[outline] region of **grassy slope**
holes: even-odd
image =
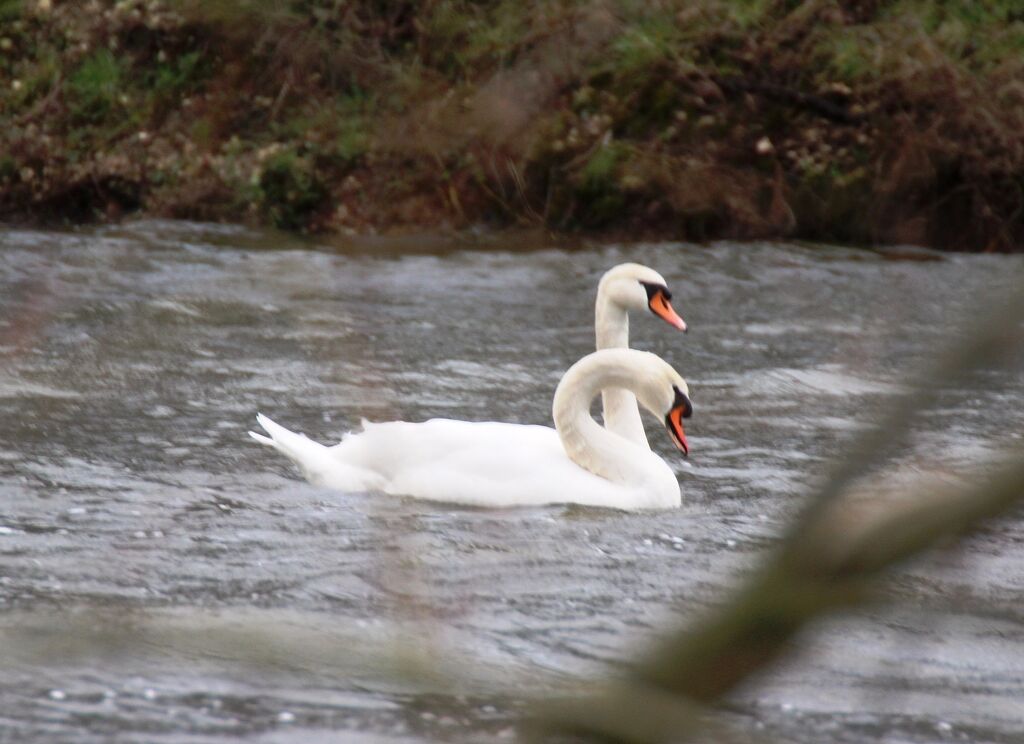
[[[551,0],[433,0],[125,1],[0,0],[0,219],[109,220],[131,211],[204,219],[244,219],[289,229],[359,231],[491,223],[690,238],[791,236],[860,243],[906,241],[964,250],[1007,250],[1024,246],[1024,12],[1016,0],[734,0],[562,2]]]

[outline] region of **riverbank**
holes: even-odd
[[[483,225],[682,239],[783,237],[866,244],[912,243],[953,250],[1004,251],[1024,249],[1024,17],[1011,0],[989,3],[866,0],[654,3],[482,2],[462,0],[376,4],[309,0],[274,4],[261,2],[0,0],[0,221],[75,222],[118,219],[127,214],[246,222],[305,232],[373,233]]]

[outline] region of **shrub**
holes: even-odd
[[[301,155],[292,150],[286,150],[270,157],[264,165],[258,180],[260,210],[276,228],[293,230],[300,229],[306,225],[311,215],[322,207],[327,196],[327,189],[317,173],[310,157]]]

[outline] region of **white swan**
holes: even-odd
[[[612,268],[603,275],[599,283],[595,305],[595,324],[596,346],[598,350],[610,348],[629,348],[629,323],[628,312],[649,310],[674,327],[685,332],[687,328],[685,321],[677,314],[670,303],[672,296],[663,277],[653,269],[636,263],[623,263]],[[603,419],[606,428],[645,448],[649,447],[636,399],[632,393],[623,389],[607,389],[602,392]]]
[[[498,507],[560,503],[571,503],[627,509],[668,508],[680,505],[680,489],[673,470],[658,455],[599,425],[589,414],[590,403],[605,387],[629,389],[644,407],[663,420],[679,450],[689,452],[682,423],[693,412],[686,383],[670,365],[652,353],[626,349],[608,349],[591,353],[568,369],[556,389],[552,408],[555,427],[433,419],[422,423],[392,422],[375,424],[364,421],[364,431],[347,434],[340,444],[328,448],[282,427],[261,414],[256,419],[270,436],[249,432],[252,437],[293,459],[310,483],[345,491],[375,491],[472,505]]]

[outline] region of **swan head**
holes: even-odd
[[[599,283],[598,294],[625,311],[640,311],[649,310],[672,326],[685,332],[687,328],[685,321],[676,313],[670,302],[672,295],[665,280],[659,273],[648,267],[635,263],[622,263],[606,272]]]
[[[692,417],[693,408],[687,383],[676,371],[673,367],[659,357],[648,352],[634,352],[630,350],[632,354],[641,354],[643,366],[647,367],[646,374],[639,378],[640,384],[634,389],[638,402],[653,414],[663,420],[673,442],[684,455],[688,455],[689,451],[683,420]]]
[[[556,389],[552,406],[553,419],[566,451],[574,462],[591,471],[609,477],[600,467],[601,456],[620,459],[630,453],[658,459],[647,447],[639,447],[619,434],[600,426],[590,415],[591,402],[600,394],[613,389],[627,390],[635,395],[637,403],[664,423],[674,444],[686,456],[689,451],[683,420],[691,417],[693,410],[687,383],[670,364],[654,353],[626,348],[608,348],[588,354],[571,366],[563,376]],[[603,450],[596,458],[587,451],[595,440]]]

